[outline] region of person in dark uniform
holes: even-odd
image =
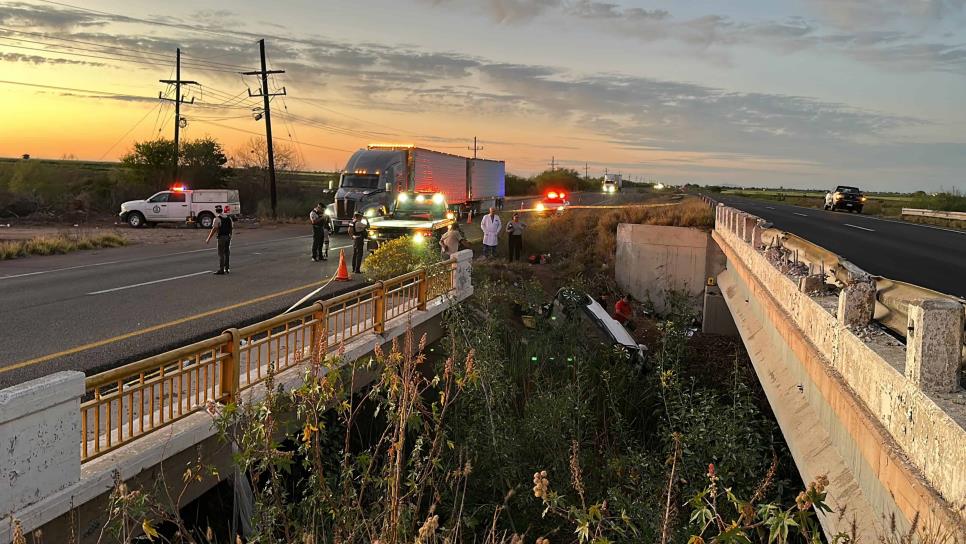
[[[353,250],[352,263],[353,273],[361,274],[361,267],[364,257],[366,243],[369,225],[368,220],[359,212],[355,212],[353,219],[348,228],[348,232],[353,239]]]
[[[313,229],[312,260],[316,262],[327,260],[329,245],[329,236],[332,231],[333,224],[330,217],[324,213],[324,204],[320,202],[311,212],[309,216]]]
[[[233,229],[233,222],[231,218],[221,206],[216,206],[215,210],[218,215],[212,222],[212,227],[207,236],[205,243],[209,243],[212,237],[217,234],[217,244],[219,260],[219,269],[213,274],[220,275],[230,274],[230,245]]]

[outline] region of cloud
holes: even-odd
[[[101,66],[105,66],[105,64],[97,62],[91,62],[72,59],[34,55],[29,55],[17,53],[0,53],[0,61],[7,62],[20,62],[38,65],[72,65]]]
[[[962,18],[966,9],[966,0],[810,0],[809,4],[823,20],[839,28],[851,30],[866,28],[877,28],[900,21],[933,24],[948,20]]]

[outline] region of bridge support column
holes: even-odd
[[[837,316],[839,323],[847,327],[865,327],[872,321],[875,305],[875,284],[870,280],[868,281],[857,281],[845,287],[839,294]]]
[[[958,391],[958,372],[962,362],[963,328],[964,311],[961,304],[950,300],[924,300],[909,304],[908,310],[908,325],[905,375],[924,391],[948,393]]]
[[[0,518],[54,494],[81,480],[79,440],[82,435],[80,416],[80,399],[84,392],[85,375],[79,371],[60,372],[14,386],[0,391],[0,447],[3,453],[2,477],[0,481]]]

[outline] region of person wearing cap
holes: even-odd
[[[361,212],[355,212],[351,223],[348,228],[348,232],[353,240],[352,273],[360,274],[364,255],[369,225],[368,221]]]
[[[212,237],[217,234],[217,245],[219,260],[219,269],[213,274],[220,275],[225,275],[230,273],[230,265],[229,261],[230,253],[230,244],[233,231],[233,223],[228,208],[224,209],[219,205],[214,208],[218,215],[213,219],[212,226],[205,241],[206,244],[209,243]]]
[[[319,202],[316,207],[311,210],[309,217],[313,230],[312,257],[312,261],[316,262],[327,260],[329,245],[329,235],[332,230],[332,222],[330,217],[324,213],[325,204]]]

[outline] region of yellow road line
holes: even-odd
[[[319,281],[297,287],[292,288],[216,309],[130,332],[120,335],[82,345],[55,353],[19,362],[0,368],[0,374],[17,369],[49,361],[61,357],[99,347],[104,345],[153,332],[245,306],[265,301],[273,298],[290,294],[309,288],[322,285],[325,281]]]

